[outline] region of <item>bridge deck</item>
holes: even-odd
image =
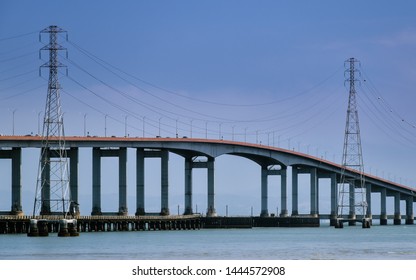
[[[246,152],[258,155],[256,151],[264,151],[277,152],[288,156],[292,158],[307,160],[306,163],[312,164],[320,168],[328,168],[339,173],[345,168],[342,165],[317,157],[303,153],[276,147],[269,146],[261,144],[223,140],[195,138],[164,138],[158,137],[154,138],[132,137],[102,137],[94,136],[90,137],[78,136],[66,136],[65,140],[67,147],[132,147],[130,148],[150,146],[148,148],[160,147],[176,149],[187,149],[191,150],[196,148],[195,144],[198,145],[209,145],[234,147],[239,147],[243,149],[250,149]],[[29,135],[23,136],[0,135],[0,148],[9,148],[16,147],[25,148],[32,147],[40,148],[42,144],[42,137]],[[416,197],[416,189],[399,183],[393,182],[371,174],[365,173],[365,178],[375,183],[392,186],[405,190],[410,191]],[[346,169],[349,173],[359,175],[358,171],[351,169]],[[185,147],[183,144],[195,146]]]

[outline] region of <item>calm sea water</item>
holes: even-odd
[[[359,226],[337,229],[324,225],[318,228],[264,228],[242,229],[207,229],[191,231],[158,231],[81,233],[80,237],[60,238],[54,235],[44,238],[29,238],[24,235],[0,235],[0,259],[16,260],[21,259],[27,260],[64,259],[77,260],[81,259],[96,260],[110,259],[121,260],[127,259],[150,260],[156,259],[160,260],[173,259],[179,260],[190,259],[200,260],[225,259],[281,259],[285,260],[336,259],[346,260],[351,259],[388,260],[399,259],[416,260],[416,225],[403,226],[374,226],[370,229],[363,229]]]

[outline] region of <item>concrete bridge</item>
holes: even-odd
[[[305,154],[280,148],[248,143],[220,140],[181,138],[138,138],[116,137],[66,137],[67,156],[70,160],[70,189],[72,200],[78,203],[78,148],[92,148],[92,206],[91,215],[101,215],[116,214],[122,216],[128,214],[127,207],[127,149],[136,149],[136,216],[145,215],[145,183],[144,176],[145,158],[153,157],[161,158],[161,207],[160,214],[169,216],[169,190],[168,169],[169,153],[174,153],[184,157],[185,191],[185,214],[193,214],[192,173],[193,168],[207,168],[207,186],[208,192],[207,203],[208,207],[207,216],[216,216],[215,203],[214,169],[216,157],[227,154],[243,157],[256,162],[261,168],[261,211],[260,216],[267,217],[269,213],[268,206],[268,175],[279,175],[281,180],[280,217],[295,217],[300,215],[298,208],[299,200],[298,174],[310,174],[310,212],[308,216],[335,220],[338,201],[337,193],[338,185],[343,167],[335,163]],[[395,224],[401,224],[400,202],[405,200],[406,206],[405,220],[407,224],[414,224],[413,204],[416,199],[415,189],[364,173],[368,208],[366,217],[372,218],[371,205],[371,193],[380,193],[380,214],[373,216],[380,219],[380,224],[387,224],[387,219],[392,217]],[[23,148],[42,148],[42,140],[41,136],[0,136],[0,158],[11,159],[12,170],[11,195],[12,205],[10,211],[4,211],[0,214],[15,215],[22,215],[21,194],[21,156]],[[102,213],[101,208],[101,157],[117,157],[119,161],[119,208],[117,213]],[[319,213],[319,178],[330,178],[331,210],[329,214],[323,215]],[[394,197],[394,213],[387,215],[386,208],[386,197]],[[356,170],[348,169],[344,173],[350,178],[360,180],[360,175]],[[291,198],[287,194],[287,169],[291,167]],[[57,155],[52,147],[48,155],[51,159]],[[287,206],[287,199],[291,199],[291,212]],[[48,176],[47,170],[43,176]]]

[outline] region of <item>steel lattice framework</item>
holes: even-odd
[[[356,66],[359,61],[354,58],[351,58],[344,62],[346,68],[345,73],[349,75],[346,80],[349,84],[349,97],[346,121],[342,163],[344,168],[341,177],[338,195],[338,217],[341,218],[348,212],[348,219],[355,220],[356,218],[356,214],[365,215],[367,210],[366,194],[364,173],[364,169],[360,131],[357,104],[357,99],[355,86],[359,81],[357,77],[360,73]],[[358,179],[345,176],[345,169],[354,169],[360,172],[360,178]]]
[[[40,41],[42,34],[49,34],[49,43],[40,49],[40,58],[42,51],[49,51],[49,61],[43,64],[40,68],[49,68],[49,78],[42,136],[42,147],[39,162],[38,175],[34,205],[33,216],[46,215],[64,215],[65,218],[69,212],[70,202],[68,164],[67,153],[65,147],[65,141],[63,121],[63,114],[61,109],[60,96],[60,85],[58,79],[58,69],[65,66],[58,61],[58,51],[65,51],[67,49],[58,44],[58,34],[67,32],[56,26],[49,26],[40,32]]]

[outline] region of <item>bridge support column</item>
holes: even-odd
[[[268,205],[268,176],[275,175],[281,175],[281,212],[280,216],[284,217],[288,215],[287,206],[287,183],[286,185],[287,177],[286,166],[278,165],[280,166],[276,170],[275,165],[268,165],[268,163],[261,164],[261,209],[260,216],[265,217],[269,216]],[[277,217],[280,213],[275,213]]]
[[[23,215],[22,207],[21,202],[21,188],[22,190],[21,181],[21,148],[13,148],[11,152],[12,164],[12,168],[11,172],[12,174],[11,178],[12,188],[12,195],[11,214],[14,215]]]
[[[372,187],[371,183],[366,183],[366,197],[367,207],[366,218],[370,219],[370,224],[372,220],[372,209],[371,211],[372,204],[371,195]]]
[[[281,210],[280,217],[286,217],[288,216],[287,201],[287,168],[282,166],[282,169],[280,170],[281,182]]]
[[[408,196],[406,199],[406,224],[414,224],[413,204],[413,198],[412,196]]]
[[[380,225],[387,225],[387,221],[386,204],[387,192],[385,188],[382,188],[381,191],[381,206],[380,221]]]
[[[144,166],[145,162],[144,149],[137,148],[136,152],[136,211],[135,215],[137,216],[146,214],[145,213],[145,192],[144,188],[145,176],[145,170]]]
[[[400,225],[401,223],[400,203],[400,193],[396,192],[394,195],[394,206],[395,210],[394,215],[394,225]]]
[[[193,214],[193,210],[192,206],[193,202],[192,198],[192,166],[193,160],[192,162],[192,157],[185,157],[185,209],[184,214],[186,215]]]
[[[192,172],[193,168],[203,168],[207,169],[207,187],[208,191],[207,212],[207,216],[216,216],[215,203],[214,176],[214,166],[215,158],[209,157],[205,157],[208,159],[205,161],[201,161],[197,160],[197,156],[195,156],[195,162],[194,160],[194,156],[185,156],[185,209],[184,214],[193,214],[192,199]]]
[[[161,158],[161,208],[160,215],[169,215],[168,190],[169,183],[168,180],[168,168],[169,154],[168,150],[146,150],[142,148],[137,148],[136,153],[136,206],[136,215],[144,215],[145,213],[145,158]]]
[[[162,150],[161,153],[161,215],[168,215],[170,214],[169,210],[168,193],[169,182],[168,181],[168,168],[169,154],[167,150]]]
[[[260,216],[265,217],[269,216],[268,207],[268,172],[267,165],[263,166],[261,166],[261,211]]]
[[[310,214],[311,216],[316,217],[318,216],[318,182],[317,169],[315,168],[311,168],[310,171],[310,207],[311,205]]]
[[[350,219],[349,224],[350,226],[354,226],[356,225],[356,221],[355,202],[355,189],[354,184],[349,184],[349,212],[348,219]]]
[[[331,186],[330,194],[331,196],[331,205],[330,222],[330,226],[335,226],[336,224],[338,213],[337,214],[338,208],[338,188],[337,175],[336,173],[332,173],[330,174]]]
[[[0,149],[0,158],[11,159],[11,208],[10,215],[23,215],[21,201],[22,196],[21,195],[21,187],[22,189],[21,182],[21,148],[14,148],[5,150]]]
[[[70,159],[70,198],[71,202],[70,211],[73,215],[78,216],[80,215],[78,199],[78,165],[79,159],[78,152],[78,148],[72,148],[68,151],[67,155]]]
[[[43,190],[41,194],[42,204],[41,208],[40,215],[49,215],[51,211],[50,206],[50,164],[46,164],[45,163],[44,168],[41,172],[41,181],[43,185],[42,190]],[[50,163],[50,153],[49,149],[45,148],[41,148],[41,160],[44,164],[45,162]]]
[[[208,207],[207,216],[216,216],[215,203],[214,181],[214,164],[215,158],[209,157],[208,158],[208,163],[207,161],[208,169]]]
[[[101,161],[100,148],[93,148],[92,155],[92,207],[92,211],[91,215],[100,215],[102,214],[101,209]]]
[[[118,149],[107,149],[93,148],[93,173],[92,177],[93,181],[93,196],[92,215],[102,215],[101,206],[101,157],[117,157],[119,161],[119,205],[117,214],[122,215],[127,215],[127,167],[127,148],[122,147]]]
[[[298,208],[298,170],[296,166],[292,166],[292,216],[297,216],[299,215]]]
[[[120,148],[119,151],[119,210],[118,214],[121,215],[125,216],[128,214],[127,201],[127,148]]]

